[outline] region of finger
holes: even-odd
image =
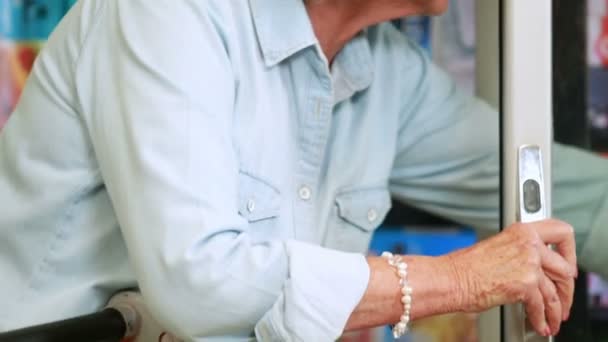
[[[546,321],[551,331],[551,335],[556,335],[559,331],[563,316],[562,311],[562,304],[558,295],[556,286],[548,277],[543,275],[541,279],[539,288],[542,295],[544,299],[545,313]]]
[[[542,336],[546,336],[550,333],[550,329],[546,323],[544,301],[543,296],[539,288],[531,290],[528,296],[524,302],[528,321],[529,321],[532,326],[537,333]]]
[[[556,282],[554,283],[557,289],[557,292],[561,302],[562,310],[562,320],[564,321],[569,318],[570,313],[573,303],[574,290],[575,286],[574,279],[567,280],[569,281]]]
[[[542,266],[545,273],[556,286],[558,295],[561,302],[562,310],[562,320],[567,320],[573,303],[574,287],[574,280],[571,275],[570,277],[564,269],[568,266],[564,266],[565,260],[560,255],[548,248],[543,246],[540,250]]]
[[[544,246],[540,246],[539,250],[541,258],[541,263],[544,270],[551,273],[552,278],[556,277],[560,277],[566,279],[572,278],[576,275],[574,270],[564,257],[559,254],[548,247],[543,245]]]
[[[571,225],[564,222],[552,219],[541,221],[535,223],[535,228],[541,240],[547,244],[554,244],[556,247],[559,254],[563,256],[573,268],[576,268],[577,263],[576,254],[576,249],[574,237],[574,231]]]

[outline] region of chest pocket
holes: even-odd
[[[329,229],[326,241],[326,245],[329,247],[351,252],[357,252],[362,253],[367,251],[373,232],[383,221],[391,207],[391,200],[389,192],[385,187],[379,188],[372,188],[353,190],[340,193],[335,197],[335,205],[333,217],[335,224]]]
[[[239,199],[238,208],[239,214],[251,223],[269,224],[272,218],[278,217],[280,210],[280,206],[281,202],[280,193],[276,188],[265,181],[255,176],[245,172],[239,172]]]

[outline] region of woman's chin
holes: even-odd
[[[426,11],[425,11],[427,15],[440,15],[446,12],[448,8],[449,2],[448,0],[423,0],[426,6]]]

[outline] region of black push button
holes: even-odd
[[[527,180],[523,185],[523,192],[524,208],[528,213],[533,214],[539,212],[541,208],[541,199],[540,186],[538,182],[534,180]]]

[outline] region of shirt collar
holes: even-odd
[[[266,65],[270,67],[280,63],[303,49],[313,46],[320,48],[306,9],[303,0],[249,0],[259,44]],[[338,79],[334,79],[334,84],[336,88],[335,101],[339,102],[370,86],[374,76],[373,58],[366,30],[355,37],[339,52],[334,61],[334,67],[339,68]]]
[[[303,0],[249,0],[253,15],[253,19],[259,43],[266,66],[273,66],[281,62],[299,51],[314,45],[318,42],[306,10]]]
[[[374,77],[374,67],[372,53],[366,30],[355,37],[343,47],[336,57],[333,64],[334,98],[335,103],[340,102],[350,97],[354,94],[367,88],[371,85]]]

